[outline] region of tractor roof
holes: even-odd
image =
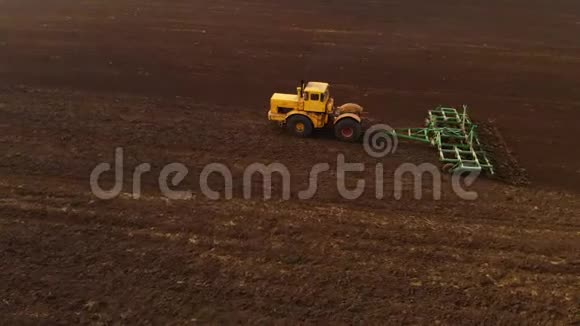
[[[320,82],[308,82],[308,83],[305,88],[305,91],[308,92],[325,93],[328,88],[329,84],[328,83]]]

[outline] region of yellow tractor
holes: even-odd
[[[295,94],[288,94],[276,93],[271,97],[268,115],[268,120],[277,122],[282,126],[286,126],[290,132],[299,137],[307,137],[311,135],[314,129],[319,129],[328,127],[332,127],[337,138],[341,140],[353,142],[358,140],[362,133],[362,127],[361,125],[363,108],[357,104],[349,103],[338,107],[334,107],[334,100],[330,95],[328,83],[318,82],[309,82],[306,84],[303,80],[297,89]]]

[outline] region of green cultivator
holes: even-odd
[[[421,142],[430,144],[437,148],[444,170],[451,172],[458,171],[468,171],[485,172],[490,174],[494,174],[494,169],[485,151],[482,147],[477,135],[477,125],[472,123],[467,114],[467,107],[463,105],[463,109],[461,113],[454,108],[438,107],[437,109],[429,111],[429,115],[426,120],[426,128],[411,128],[395,129],[393,132],[398,138]]]

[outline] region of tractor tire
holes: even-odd
[[[339,121],[334,127],[335,135],[339,140],[347,142],[353,142],[357,141],[360,137],[362,133],[362,129],[361,124],[357,121],[351,118],[344,118]]]
[[[309,137],[312,133],[314,128],[312,123],[310,119],[303,115],[298,114],[290,117],[287,122],[287,127],[290,132],[294,135],[302,138]]]

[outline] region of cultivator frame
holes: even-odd
[[[439,158],[443,165],[444,170],[451,172],[461,172],[465,171],[476,172],[484,172],[492,175],[495,173],[494,168],[480,142],[477,133],[477,125],[472,122],[467,113],[467,106],[464,105],[461,112],[454,108],[440,106],[433,110],[429,110],[425,128],[399,128],[392,131],[398,138],[421,142],[428,143],[437,148],[439,154]]]

